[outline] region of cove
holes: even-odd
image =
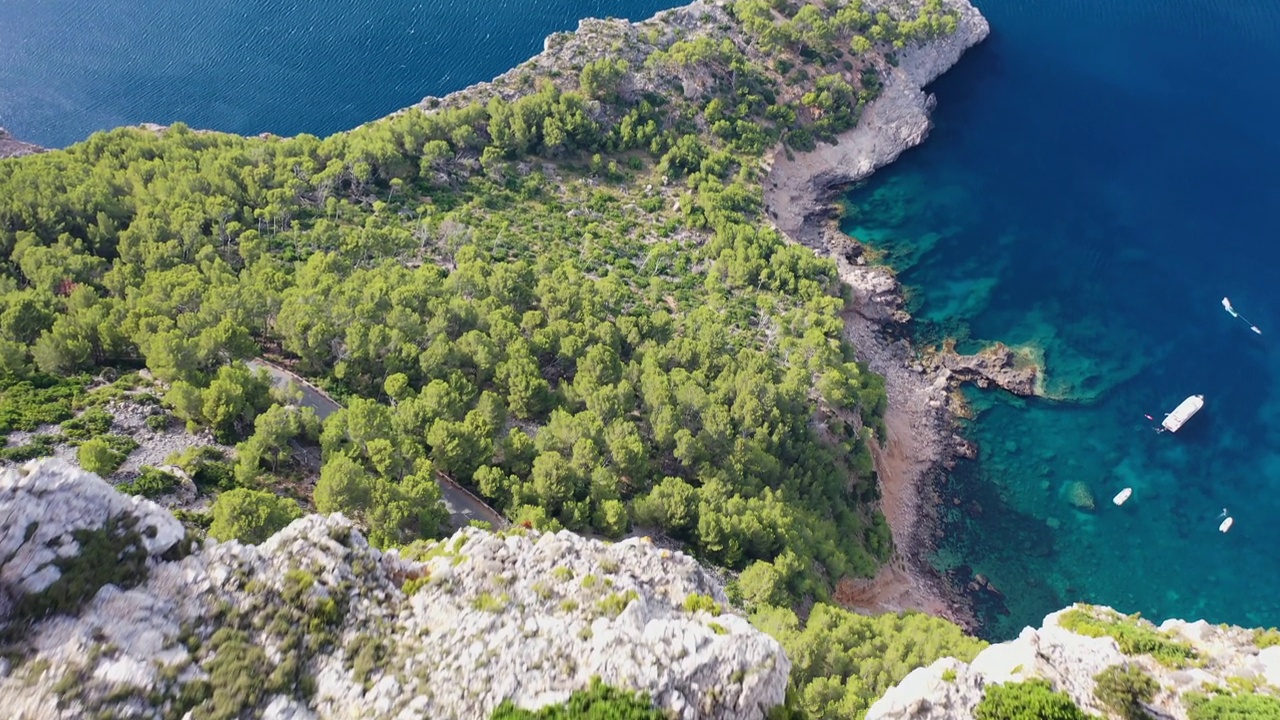
[[[1048,399],[1020,399],[1001,392],[969,391],[974,416],[966,431],[981,447],[978,459],[958,466],[944,489],[944,529],[933,563],[944,571],[963,566],[986,576],[1006,597],[980,606],[987,636],[1003,640],[1073,600],[1107,604],[1126,612],[1262,626],[1280,624],[1280,433],[1278,280],[1274,206],[1280,194],[1280,144],[1272,127],[1280,102],[1272,90],[1280,62],[1280,6],[1260,0],[1072,0],[1060,3],[977,0],[994,32],[931,88],[939,99],[930,140],[849,193],[844,230],[882,253],[908,290],[915,340],[923,346],[953,336],[966,351],[995,340],[1043,352]],[[1160,418],[1188,395],[1204,393],[1207,407],[1177,434],[1157,434],[1144,414]],[[1222,310],[1223,295],[1263,331],[1261,337]],[[1236,520],[1228,535],[1216,530],[1224,507]],[[1135,491],[1123,508],[1110,501],[1123,486]]]

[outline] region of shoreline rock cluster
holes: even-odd
[[[229,716],[258,712],[277,718],[413,717],[486,718],[505,698],[530,709],[563,701],[598,677],[611,686],[648,693],[657,707],[678,718],[760,718],[784,700],[791,665],[778,643],[729,610],[722,586],[693,559],[637,538],[610,544],[563,532],[494,534],[469,528],[433,545],[383,553],[369,546],[357,529],[341,515],[303,517],[258,546],[210,542],[177,554],[182,526],[154,503],[122,496],[100,479],[54,459],[7,470],[0,477],[0,597],[20,606],[50,590],[44,569],[62,561],[63,577],[74,585],[78,603],[53,606],[53,613],[25,616],[20,634],[0,632],[6,659],[0,661],[0,700],[15,718],[182,716],[191,702],[212,703]],[[99,535],[120,524],[143,546],[140,562],[145,568],[130,587],[74,562],[81,547],[54,537],[73,528]]]

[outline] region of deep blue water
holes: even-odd
[[[212,0],[198,4],[163,0],[0,0],[0,124],[22,139],[51,146],[67,145],[97,130],[125,124],[183,121],[192,126],[239,133],[326,134],[353,127],[412,104],[427,95],[440,95],[492,77],[541,51],[543,38],[554,31],[574,29],[580,17],[647,18],[659,10],[682,4],[677,0]]]
[[[845,230],[884,250],[911,293],[919,340],[957,336],[968,349],[996,339],[1043,355],[1049,391],[1060,400],[1021,401],[1002,392],[969,392],[975,416],[968,430],[981,447],[980,459],[959,468],[949,482],[944,540],[934,561],[944,570],[965,566],[988,577],[1006,597],[983,605],[990,636],[1007,637],[1074,599],[1102,603],[1155,618],[1180,617],[1258,626],[1280,624],[1280,232],[1280,143],[1274,127],[1280,108],[1280,4],[1270,0],[977,0],[994,33],[931,89],[938,95],[937,126],[926,143],[849,195],[854,210]],[[1204,393],[1207,407],[1178,434],[1157,434],[1143,414],[1160,418],[1186,396]],[[1258,337],[1222,309],[1223,295],[1265,333]],[[1096,499],[1094,511],[1079,511],[1069,499],[1087,494]],[[1115,507],[1110,498],[1126,485],[1135,490],[1127,505]],[[1216,530],[1224,507],[1236,521],[1228,534]]]

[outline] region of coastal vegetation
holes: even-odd
[[[987,689],[982,700],[975,709],[974,715],[977,720],[1086,720],[1089,716],[1077,706],[1065,692],[1054,691],[1048,681],[1037,679],[1021,682],[1013,682],[993,685]]]
[[[1173,668],[1184,667],[1198,656],[1195,649],[1188,643],[1159,630],[1153,625],[1137,616],[1125,616],[1108,609],[1089,606],[1074,608],[1063,613],[1058,620],[1060,626],[1075,633],[1091,637],[1109,636],[1116,640],[1121,652],[1132,655],[1149,655],[1162,665]]]
[[[54,377],[87,377],[109,368],[147,368],[170,415],[236,449],[232,477],[194,478],[201,491],[233,493],[214,502],[211,535],[256,539],[294,513],[267,501],[264,493],[358,518],[378,546],[438,535],[444,517],[433,478],[442,474],[472,489],[517,523],[621,536],[634,524],[661,530],[715,564],[750,572],[744,585],[765,599],[825,598],[840,576],[870,574],[891,549],[865,441],[882,423],[884,382],[859,364],[842,334],[843,299],[834,264],[788,242],[763,222],[759,159],[780,141],[802,148],[851,126],[879,89],[889,53],[955,25],[935,0],[907,14],[892,8],[741,0],[694,29],[602,22],[581,42],[621,51],[534,75],[508,73],[501,93],[479,88],[328,138],[246,138],[174,127],[103,132],[67,149],[0,163],[0,250],[8,260],[0,284],[0,419],[12,430],[75,419],[76,385]],[[258,354],[270,355],[311,378],[347,405],[323,423],[271,393],[268,378],[242,364]],[[79,455],[97,471],[111,473],[130,451],[107,435],[81,440]],[[312,496],[298,496],[296,448],[318,444],[324,462]]]
[[[1095,676],[1096,685],[1094,691],[1095,697],[1104,705],[1124,720],[1145,720],[1149,717],[1143,706],[1151,701],[1159,689],[1159,684],[1148,674],[1136,665],[1113,665]]]
[[[867,618],[818,602],[803,621],[789,607],[826,599],[840,577],[872,574],[892,551],[867,444],[884,430],[885,383],[859,362],[844,335],[845,298],[834,263],[788,241],[767,223],[761,185],[766,152],[808,150],[856,125],[902,48],[954,29],[955,19],[935,0],[916,8],[739,0],[691,27],[599,22],[578,40],[596,49],[589,58],[504,78],[329,138],[245,138],[176,126],[101,132],[70,148],[0,164],[0,430],[28,432],[61,422],[58,435],[34,435],[9,460],[48,452],[55,442],[74,445],[85,468],[111,475],[134,451],[111,418],[117,404],[163,405],[145,424],[158,432],[176,421],[222,447],[193,447],[167,459],[213,499],[209,511],[182,515],[215,539],[259,543],[309,509],[346,514],[377,547],[407,547],[445,531],[438,477],[477,493],[518,526],[622,536],[638,527],[680,541],[701,558],[737,572],[732,594],[796,659],[790,717],[862,718],[873,700],[914,668],[948,655],[969,659],[983,646],[946,622],[914,614]],[[229,609],[221,630],[195,651],[211,674],[180,703],[199,717],[234,717],[276,692],[309,696],[308,656],[328,643],[342,609],[301,569],[261,597],[271,636],[295,650],[276,662],[247,640],[255,608]],[[532,714],[505,706],[494,717],[650,717],[648,701],[596,684],[563,707]],[[325,421],[246,362],[262,355],[295,370],[343,402]],[[120,489],[159,498],[178,484],[174,475],[147,466]],[[593,606],[604,618],[622,613],[636,595],[617,591]],[[474,610],[506,612],[507,594],[478,595]],[[721,613],[709,596],[689,596],[687,612]]]
[[[796,718],[861,720],[873,702],[917,668],[926,666],[943,657],[952,657],[965,662],[971,661],[987,644],[983,641],[966,635],[961,628],[945,620],[920,613],[887,613],[872,617],[850,612],[831,605],[817,604],[803,623],[789,608],[761,607],[751,618],[753,624],[778,639],[792,662],[793,693],[789,703]]]

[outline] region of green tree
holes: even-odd
[[[343,513],[356,519],[362,520],[373,499],[373,477],[357,462],[344,453],[335,453],[327,458],[323,466],[313,496],[317,511],[324,513]]]
[[[697,526],[698,516],[698,491],[682,479],[677,477],[666,477],[650,491],[648,495],[635,501],[635,517],[638,524],[658,526],[677,536],[685,536]]]
[[[1094,678],[1096,682],[1094,695],[1100,702],[1125,720],[1145,720],[1149,717],[1144,708],[1144,704],[1149,703],[1159,689],[1159,684],[1149,675],[1136,665],[1114,665],[1097,674]]]
[[[765,561],[754,561],[738,576],[737,587],[748,607],[759,607],[784,604],[788,598],[789,594],[778,572],[772,563]]]
[[[752,624],[776,638],[793,662],[791,678],[796,688],[797,701],[808,717],[861,718],[872,703],[916,668],[928,666],[941,657],[953,657],[965,661],[971,660],[986,645],[982,641],[966,636],[960,628],[944,620],[919,613],[885,614],[872,617],[851,612],[819,602],[803,624],[790,608],[759,606],[751,618]]]
[[[301,516],[301,511],[296,502],[276,496],[269,492],[239,488],[220,493],[212,507],[213,519],[208,531],[210,536],[221,541],[238,540],[243,543],[256,544],[260,543]]]
[[[609,58],[604,58],[586,63],[579,75],[581,91],[591,98],[608,101],[615,100],[622,81],[627,75],[630,69],[628,63],[624,60]]]
[[[254,373],[241,363],[221,367],[208,387],[201,392],[201,416],[213,428],[215,436],[220,442],[228,443],[243,435],[252,424],[257,414],[271,405],[271,382],[265,370]]]
[[[114,472],[125,459],[125,455],[112,448],[108,442],[101,438],[92,438],[82,443],[77,450],[77,459],[81,467],[85,470],[104,477]]]
[[[1087,720],[1088,716],[1063,692],[1055,692],[1047,681],[1035,679],[1022,682],[1014,682],[988,686],[982,701],[975,707],[975,719],[980,720]]]

